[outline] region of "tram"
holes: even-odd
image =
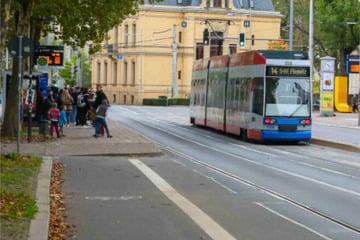
[[[190,122],[195,125],[207,127],[228,133],[237,135],[246,140],[250,139],[260,141],[309,141],[311,137],[311,92],[310,63],[307,53],[298,51],[286,51],[261,50],[237,53],[232,55],[216,56],[206,59],[195,60],[193,67],[191,86],[190,113]]]

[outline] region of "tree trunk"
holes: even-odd
[[[19,110],[18,97],[18,92],[19,78],[17,75],[16,77],[18,70],[19,72],[18,65],[18,59],[14,56],[12,76],[16,76],[11,78],[11,80],[7,82],[6,101],[5,112],[3,124],[1,130],[1,136],[4,137],[16,137],[17,135],[18,123],[18,117],[19,113],[18,108]]]
[[[22,79],[19,79],[19,75],[24,75],[19,73],[20,70],[23,72],[23,68],[19,69],[19,60],[17,57],[13,57],[13,65],[11,81],[9,81],[7,85],[6,102],[5,110],[4,119],[1,129],[1,137],[8,137],[10,138],[17,137],[18,127],[19,106],[18,101],[18,95],[20,94],[21,101],[22,103]],[[21,1],[21,6],[16,10],[18,11],[14,14],[17,35],[29,36],[29,32],[30,20],[32,13],[34,4],[34,0],[29,0],[25,1]],[[1,0],[2,13],[3,15],[3,5],[7,3],[11,3],[11,0]],[[8,7],[9,14],[10,12],[10,4]],[[3,38],[3,34],[1,31],[1,39]],[[20,83],[20,93],[18,88]],[[0,29],[4,30],[3,27]]]

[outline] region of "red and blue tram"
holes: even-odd
[[[217,56],[206,59],[199,59],[194,62],[192,75],[190,109],[190,122],[195,125],[203,126],[237,135],[244,139],[250,139],[262,141],[278,140],[283,141],[309,141],[311,137],[311,92],[310,65],[307,53],[296,51],[267,51],[252,51],[237,53],[230,56]]]

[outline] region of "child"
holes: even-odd
[[[103,125],[106,131],[107,136],[108,138],[112,138],[112,136],[110,134],[107,123],[105,117],[106,117],[106,113],[109,106],[107,99],[103,99],[103,100],[96,110],[95,129],[95,133],[93,136],[96,138],[101,136],[100,133],[100,125]]]
[[[64,108],[64,106],[63,104],[60,108],[60,116],[59,120],[60,132],[61,136],[65,136],[63,130],[67,120],[66,112]]]
[[[58,125],[59,120],[60,116],[60,112],[58,108],[57,107],[57,103],[55,102],[53,102],[49,111],[48,112],[48,116],[50,120],[50,136],[53,137],[53,132],[55,128],[56,133],[58,138],[60,138],[60,135]]]

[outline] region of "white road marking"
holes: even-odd
[[[305,225],[298,222],[276,211],[266,206],[261,203],[257,202],[255,202],[255,204],[261,207],[278,216],[288,221],[305,229],[327,240],[331,240],[333,239],[329,238],[326,236]]]
[[[114,201],[119,200],[124,201],[136,199],[141,199],[144,197],[140,196],[122,196],[118,197],[104,196],[88,196],[84,198],[87,200],[94,200],[105,201],[109,201],[113,200]]]
[[[138,159],[129,159],[130,162],[136,167],[161,191],[173,202],[185,213],[202,229],[214,240],[234,240],[236,239],[209,216],[199,208],[187,199],[180,194],[160,176]]]

